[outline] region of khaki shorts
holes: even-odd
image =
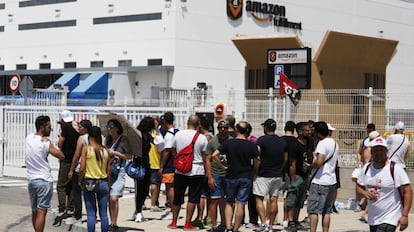
[[[173,184],[174,180],[174,173],[163,173],[162,176],[161,182],[167,184]]]

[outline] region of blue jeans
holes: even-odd
[[[99,187],[96,192],[92,191],[87,191],[84,189],[83,193],[85,204],[87,215],[87,232],[95,232],[95,228],[96,216],[97,210],[96,203],[98,203],[99,210],[99,214],[101,219],[101,232],[107,232],[108,230],[109,224],[107,212],[108,205],[109,199],[109,188],[108,183],[106,179],[101,179],[100,182]],[[86,179],[85,182],[94,181]]]
[[[226,202],[232,204],[230,203],[235,203],[235,200],[236,201],[243,204],[247,204],[249,197],[252,185],[252,180],[248,178],[237,178],[233,179],[225,179],[226,187],[225,185]]]

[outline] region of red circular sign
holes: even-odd
[[[19,75],[20,74],[14,74],[9,77],[9,79],[8,88],[10,92],[15,93],[20,90],[19,89],[21,83],[21,79]]]
[[[215,107],[214,112],[216,116],[220,116],[223,115],[224,111],[224,104],[217,104]]]

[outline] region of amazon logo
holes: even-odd
[[[236,20],[240,18],[241,18],[242,14],[243,10],[242,12],[243,4],[243,0],[228,0],[226,1],[227,5],[227,13],[228,17],[232,19],[232,20]]]
[[[286,15],[286,7],[282,6],[276,4],[264,3],[257,1],[246,1],[246,12],[250,12],[253,17],[257,20],[263,22],[272,21],[274,17],[279,18],[284,18]]]

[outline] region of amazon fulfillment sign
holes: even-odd
[[[273,25],[277,27],[282,27],[294,29],[302,30],[302,22],[290,22],[286,16],[286,7],[282,5],[268,3],[264,2],[247,0],[245,3],[246,4],[245,9],[246,13],[250,13],[253,18],[258,21],[265,22],[272,22]],[[233,20],[237,20],[241,18],[243,14],[243,0],[227,0],[227,16]]]

